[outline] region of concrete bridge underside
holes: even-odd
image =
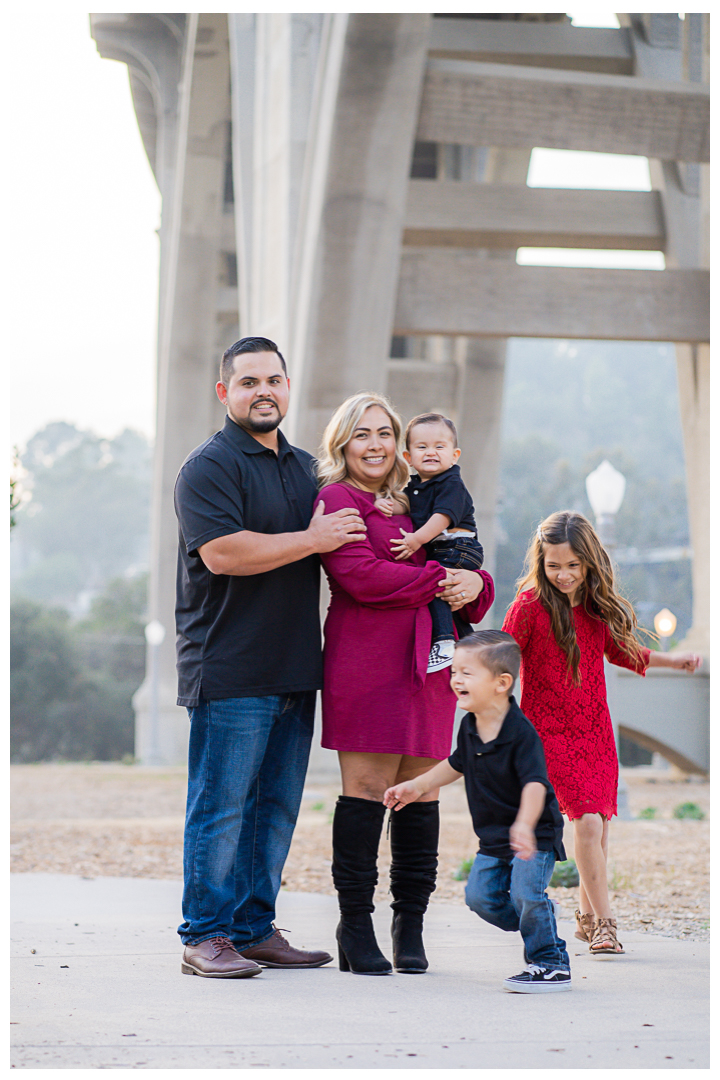
[[[175,704],[174,581],[177,535],[171,497],[175,476],[187,452],[217,429],[223,419],[213,391],[219,354],[239,334],[264,334],[283,344],[293,379],[292,407],[284,426],[291,440],[312,451],[333,408],[347,395],[367,386],[387,392],[404,416],[435,407],[453,416],[462,435],[464,476],[474,495],[480,532],[492,570],[506,339],[515,336],[676,342],[693,561],[693,626],[684,645],[709,652],[709,472],[708,127],[709,15],[620,15],[621,30],[575,29],[564,15],[291,14],[92,14],[92,32],[101,55],[127,63],[139,126],[162,196],[157,438],[153,505],[150,615],[170,631],[152,659],[159,674],[159,718],[147,684],[136,694],[136,752],[139,760],[184,761],[188,718]],[[649,193],[528,189],[527,168],[534,145],[648,156],[654,188]],[[652,716],[638,726],[617,715],[621,726],[689,768],[707,770],[707,682],[678,677],[679,697],[659,697]],[[518,246],[664,250],[667,270],[573,270],[515,265]],[[684,739],[669,730],[691,696],[699,735]],[[626,714],[621,695],[614,711]]]

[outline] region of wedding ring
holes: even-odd
[[[461,598],[465,599],[465,594],[463,591],[461,594]]]

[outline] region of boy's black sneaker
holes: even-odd
[[[553,968],[548,968],[533,964],[529,964],[527,968],[519,974],[504,980],[503,987],[506,991],[524,993],[546,993],[566,991],[571,990],[571,976],[569,971]]]

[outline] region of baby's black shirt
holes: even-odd
[[[458,464],[423,482],[417,474],[412,476],[404,491],[409,500],[411,516],[415,530],[420,528],[436,513],[441,513],[450,518],[450,527],[466,529],[477,535],[473,501],[461,477]]]
[[[463,717],[458,733],[456,748],[448,760],[451,767],[464,774],[467,799],[474,829],[479,839],[479,852],[492,857],[509,859],[514,855],[509,840],[509,831],[517,816],[523,787],[533,781],[542,783],[547,789],[544,809],[535,827],[536,842],[539,850],[555,851],[556,859],[564,861],[566,857],[562,839],[563,823],[556,796],[548,778],[542,743],[534,727],[511,696],[510,707],[497,737],[485,744],[477,733],[474,714],[468,713]]]

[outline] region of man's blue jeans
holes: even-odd
[[[241,950],[272,936],[275,903],[301,800],[312,738],[316,693],[312,692],[206,701],[187,711],[190,717],[189,774],[184,846],[183,924],[177,929],[184,944],[196,944],[218,935],[228,936]]]
[[[553,905],[545,891],[552,876],[555,862],[554,851],[538,851],[530,860],[494,858],[480,853],[476,856],[465,891],[467,905],[486,921],[506,931],[521,931],[528,963],[570,971],[569,959],[565,941],[558,936]]]

